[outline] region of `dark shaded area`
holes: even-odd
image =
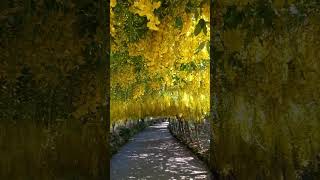
[[[319,122],[320,116],[319,99],[319,44],[319,4],[317,0],[303,1],[267,1],[259,0],[241,4],[237,2],[224,3],[228,1],[212,1],[211,16],[211,32],[210,91],[211,131],[210,158],[211,170],[217,172],[217,179],[234,179],[238,180],[259,179],[319,179],[320,126]]]
[[[0,179],[34,179],[55,179],[106,179],[109,175],[109,161],[108,134],[110,117],[107,112],[110,108],[109,97],[109,62],[107,53],[109,45],[109,1],[103,0],[60,1],[52,0],[43,1],[29,0],[22,1],[10,0],[0,2],[0,160]]]

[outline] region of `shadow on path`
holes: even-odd
[[[138,179],[153,179],[157,180],[182,179],[209,179],[209,171],[202,161],[201,161],[171,135],[167,128],[168,122],[162,122],[149,127],[142,132],[133,137],[130,142],[123,147],[119,152],[112,157],[111,162],[111,180]]]

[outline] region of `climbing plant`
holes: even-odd
[[[113,123],[122,121],[128,119],[134,119],[143,118],[147,116],[182,116],[186,119],[198,120],[202,120],[204,116],[208,115],[209,109],[209,57],[210,17],[209,12],[210,6],[208,0],[192,0],[188,1],[176,0],[163,0],[159,1],[147,0],[119,0],[115,1],[111,1],[111,69],[111,120]]]

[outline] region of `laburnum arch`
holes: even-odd
[[[180,115],[187,119],[199,120],[208,115],[209,109],[209,69],[210,11],[210,1],[202,0],[193,0],[189,1],[179,0],[162,1],[144,0],[133,1],[129,0],[111,1],[110,8],[111,19],[110,24],[111,36],[111,121],[113,122],[128,119],[136,119],[148,116],[171,116]]]
[[[213,30],[209,25],[209,1],[191,0],[187,1],[177,0],[150,0],[122,1],[118,0],[111,3],[111,122],[120,121],[129,118],[139,118],[151,115],[181,115],[186,120],[201,120],[208,114],[210,98],[212,105],[210,151],[210,164],[217,175],[229,179],[302,179],[306,177],[314,177],[319,180],[319,151],[320,147],[319,114],[319,41],[319,2],[315,0],[230,0],[214,1],[211,10],[213,18],[210,26],[214,28],[211,53],[212,61],[209,60],[209,32]],[[209,66],[212,71],[211,88],[209,88]]]

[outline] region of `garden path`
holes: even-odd
[[[118,153],[113,156],[111,160],[111,180],[143,179],[166,180],[176,179],[180,180],[187,179],[210,179],[210,173],[205,164],[201,161],[183,145],[172,136],[167,128],[169,122],[163,122],[152,125],[133,137],[130,142],[123,146]]]

